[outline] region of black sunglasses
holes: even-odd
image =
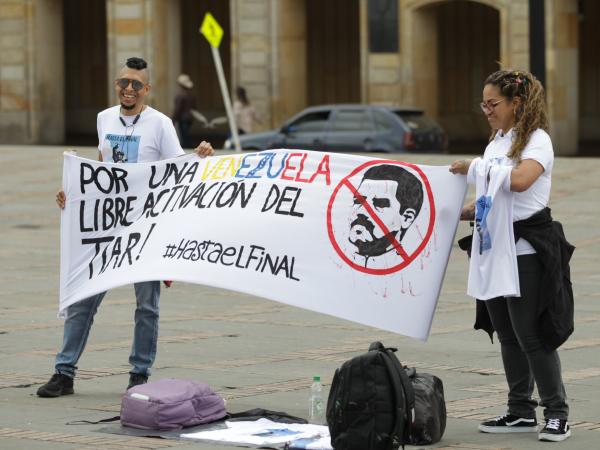
[[[127,88],[130,84],[131,83],[132,88],[136,91],[138,91],[142,89],[145,85],[143,82],[136,80],[125,78],[117,78],[116,81],[118,86],[123,89]]]

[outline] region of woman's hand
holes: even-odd
[[[66,200],[66,196],[63,190],[59,190],[56,195],[56,202],[58,206],[62,209],[64,209]]]
[[[454,174],[458,174],[467,175],[472,160],[455,160],[451,165],[449,169],[450,172]]]
[[[205,157],[214,155],[214,150],[212,146],[209,142],[205,141],[202,141],[199,146],[195,148],[195,152],[199,157],[203,158]]]
[[[460,220],[466,221],[469,220],[474,220],[475,218],[475,201],[472,202],[464,206],[461,210]]]

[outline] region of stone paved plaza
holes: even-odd
[[[474,302],[466,296],[467,257],[455,246],[452,253],[429,340],[425,343],[376,329],[243,294],[203,286],[178,283],[162,293],[159,347],[152,378],[176,377],[204,381],[226,398],[230,412],[260,407],[307,417],[308,388],[313,375],[321,375],[327,388],[335,370],[343,361],[366,350],[371,341],[378,340],[398,348],[401,362],[439,376],[444,381],[449,420],[443,440],[429,448],[452,450],[517,450],[547,447],[566,449],[600,449],[600,227],[600,159],[556,159],[551,204],[555,218],[564,224],[568,239],[577,247],[571,266],[576,300],[576,331],[560,351],[564,377],[571,408],[572,438],[560,444],[538,442],[535,434],[488,435],[477,432],[478,421],[505,412],[506,391],[498,343],[491,344],[485,333],[473,331]],[[65,425],[72,420],[98,420],[118,414],[120,398],[128,382],[128,357],[133,331],[132,317],[135,301],[131,285],[111,291],[99,312],[75,383],[75,395],[54,399],[39,399],[34,392],[52,373],[54,355],[62,339],[62,321],[57,319],[59,262],[59,212],[53,196],[60,185],[63,147],[0,146],[1,271],[0,333],[0,449],[158,449],[172,447],[183,449],[240,448],[179,441],[126,436],[99,432],[103,425]],[[441,155],[403,155],[397,159],[432,165],[448,165],[457,156]],[[79,149],[80,155],[96,158],[95,148]],[[457,235],[466,235],[467,227],[461,223]]]

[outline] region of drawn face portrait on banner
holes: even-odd
[[[436,217],[434,197],[430,182],[424,171],[418,166],[407,162],[384,160],[375,160],[361,164],[350,171],[337,185],[329,201],[327,221],[329,239],[335,251],[342,261],[356,271],[371,275],[391,275],[410,268],[418,258],[420,269],[423,257],[429,255],[429,251],[423,252],[430,245],[430,239],[434,233]]]
[[[412,225],[419,213],[423,202],[423,190],[421,182],[417,177],[401,166],[395,165],[382,164],[370,168],[365,172],[354,196],[350,225],[349,242],[356,247],[356,255],[363,260],[365,267],[369,266],[369,259],[378,257],[389,252],[401,253],[400,243],[408,228]]]

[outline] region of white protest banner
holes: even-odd
[[[193,155],[152,163],[124,164],[102,163],[64,154],[63,186],[67,201],[61,220],[61,261],[60,310],[90,295],[129,283],[152,280],[173,280],[203,284],[247,293],[425,340],[429,332],[466,191],[465,178],[449,174],[447,166],[426,166],[353,155],[291,150],[277,150],[241,155],[215,156],[203,159]]]

